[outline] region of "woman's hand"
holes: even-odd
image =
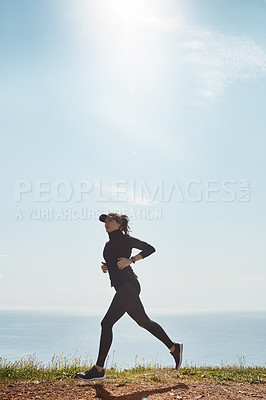
[[[106,264],[107,263],[102,262],[102,264],[101,268],[103,272],[103,273],[107,273],[108,272],[108,268]]]
[[[118,261],[117,264],[118,268],[122,270],[124,268],[130,265],[132,262],[131,260],[123,257],[121,258],[119,258],[117,259],[121,261]]]

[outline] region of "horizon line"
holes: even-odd
[[[25,312],[29,311],[59,313],[80,315],[95,316],[102,316],[107,310],[96,309],[91,309],[79,307],[43,307],[13,306],[1,307],[0,305],[0,311],[10,311]],[[155,315],[174,315],[191,314],[195,314],[232,313],[261,313],[266,312],[266,309],[181,309],[177,310],[169,309],[160,309],[149,309],[148,312]]]

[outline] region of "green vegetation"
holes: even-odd
[[[144,360],[142,364],[136,364],[133,368],[121,370],[114,364],[106,370],[106,382],[111,382],[119,386],[123,386],[136,381],[147,381],[164,383],[175,380],[190,379],[203,379],[212,380],[222,383],[237,382],[260,383],[266,383],[266,368],[257,366],[249,367],[242,364],[238,365],[223,365],[214,367],[183,364],[182,368],[177,372],[171,367],[163,367],[157,363],[145,363]],[[33,354],[28,357],[12,362],[0,357],[0,380],[12,380],[43,381],[66,380],[73,380],[77,372],[89,369],[94,363],[89,359],[87,354],[84,360],[80,357],[69,355],[53,356],[52,360],[47,364],[40,362]]]

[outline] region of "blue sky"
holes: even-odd
[[[130,211],[133,235],[154,245],[156,253],[133,266],[142,284],[141,298],[149,312],[190,312],[233,310],[265,310],[265,146],[266,38],[265,28],[266,2],[262,0],[121,1],[0,1],[0,35],[1,169],[0,304],[2,308],[46,308],[101,313],[105,311],[114,293],[110,286],[108,276],[101,272],[102,250],[108,238],[103,225],[97,219],[101,211]],[[87,218],[73,218],[74,212],[84,214]],[[81,195],[81,188],[89,191]]]

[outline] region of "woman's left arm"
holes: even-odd
[[[132,248],[136,248],[142,250],[140,253],[135,256],[134,257],[134,261],[137,261],[141,259],[145,258],[150,255],[156,251],[154,247],[146,242],[140,240],[134,237],[130,237],[129,240],[132,242],[130,243]],[[124,258],[122,257],[117,259],[120,260],[117,264],[119,269],[122,269],[132,264],[134,262],[130,259]]]
[[[138,254],[142,256],[142,258],[145,258],[150,255],[156,251],[154,247],[148,243],[144,241],[142,241],[134,237],[130,237],[131,245],[132,248],[136,248],[142,250],[142,251]]]

